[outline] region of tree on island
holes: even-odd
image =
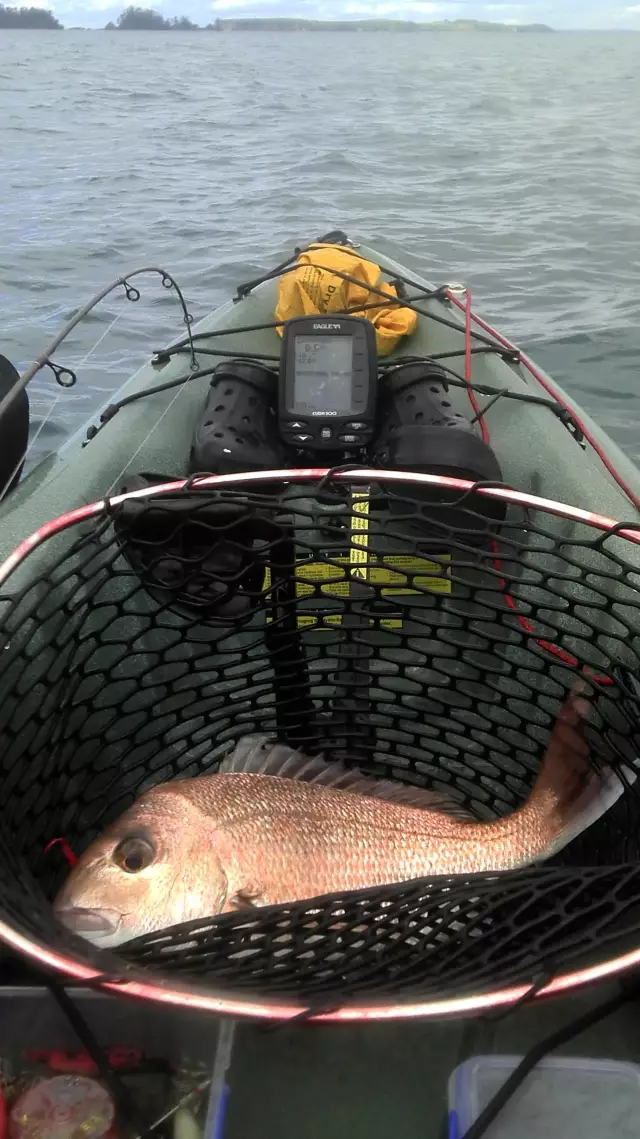
[[[198,26],[192,22],[185,16],[168,19],[164,19],[161,14],[152,9],[145,9],[134,6],[130,6],[119,15],[116,25],[110,22],[104,30],[181,30],[186,31],[199,30]]]
[[[29,7],[14,8],[0,4],[0,29],[62,29],[60,22],[56,19],[51,11],[39,8]]]

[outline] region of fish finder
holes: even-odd
[[[377,351],[374,325],[365,319],[345,316],[293,318],[284,324],[278,390],[278,424],[281,437],[285,442],[303,450],[319,450],[346,451],[363,447],[370,443],[375,429],[377,395]]]

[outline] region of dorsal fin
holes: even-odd
[[[331,788],[402,804],[448,815],[467,822],[474,817],[460,804],[446,794],[383,779],[379,780],[362,774],[358,769],[350,769],[339,762],[328,762],[321,757],[310,757],[286,744],[275,743],[266,734],[254,734],[243,737],[238,743],[233,753],[223,761],[218,773],[247,773],[273,776],[317,784]]]

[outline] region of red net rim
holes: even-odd
[[[357,470],[333,472],[326,468],[303,468],[299,469],[278,469],[259,472],[227,474],[177,480],[99,500],[65,513],[46,523],[21,542],[0,566],[0,585],[29,554],[49,538],[78,522],[100,515],[112,507],[133,499],[159,496],[190,488],[227,487],[249,483],[253,485],[286,481],[313,482],[328,478],[338,482],[370,482],[411,483],[457,491],[463,495],[473,490],[482,497],[548,512],[557,516],[588,524],[604,532],[622,525],[614,519],[577,507],[518,491],[502,485],[490,486],[456,478],[422,473],[361,468]],[[624,524],[617,532],[619,536],[640,545],[640,521],[637,528]]]

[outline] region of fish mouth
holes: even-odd
[[[57,910],[56,915],[59,921],[72,932],[96,941],[114,937],[118,932],[121,922],[121,915],[115,911],[99,909],[92,909],[77,907],[70,907]]]

